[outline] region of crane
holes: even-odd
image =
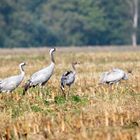
[[[76,62],[73,62],[72,65],[73,70],[67,71],[61,76],[61,88],[64,94],[65,86],[68,86],[69,87],[69,91],[72,84],[73,84],[75,80],[76,70],[75,65],[79,63]],[[65,94],[65,96],[66,96],[66,95]]]
[[[27,82],[24,86],[23,95],[24,95],[27,90],[32,87],[34,87],[38,85],[41,86],[45,85],[52,75],[54,70],[55,64],[54,56],[53,54],[56,50],[57,49],[53,48],[51,50],[50,48],[49,55],[50,53],[51,62],[49,66],[42,69],[34,73]]]
[[[109,71],[102,73],[101,77],[100,78],[100,84],[104,84],[104,83],[108,84],[112,84],[117,83],[122,80],[128,80],[128,74],[124,71],[118,68],[114,68],[110,71]],[[128,73],[131,73],[131,71],[128,71]]]
[[[20,71],[21,73],[19,75],[13,76],[0,80],[0,92],[5,92],[10,93],[11,92],[18,87],[24,78],[25,73],[24,70],[23,66],[27,65],[24,63],[20,63],[22,64],[19,64]]]

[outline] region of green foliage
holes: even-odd
[[[56,96],[55,99],[55,103],[59,105],[60,104],[64,104],[66,100],[64,96]]]
[[[106,29],[106,34],[108,37],[106,41],[109,44],[119,44],[117,45],[126,44],[131,44],[131,40],[132,24],[132,17],[131,17],[129,12],[127,11],[130,11],[130,7],[129,6],[126,2],[127,1],[116,0],[118,1],[107,0],[103,0],[105,1],[101,3],[102,6],[105,5],[103,8],[105,13],[105,15],[107,19],[108,25]]]
[[[93,2],[93,0],[87,0],[89,1],[81,0],[83,1],[75,0],[68,1],[62,0],[57,1],[59,2],[53,1],[48,2],[48,4],[42,6],[42,13],[47,13],[43,16],[42,17],[48,28],[50,28],[53,33],[57,35],[58,41],[57,40],[57,45],[75,45],[90,44],[92,43],[90,37],[92,35],[96,34],[96,32],[102,33],[105,29],[106,22],[103,18],[104,16],[103,11],[98,8],[98,6],[97,2]],[[97,36],[94,36],[94,37],[96,41],[98,40]],[[94,44],[96,43],[95,41]]]
[[[49,105],[50,104],[48,100],[44,100],[44,104],[47,105]]]
[[[115,44],[131,44],[132,22],[132,16],[130,11],[130,7],[126,1],[119,0],[115,1],[109,0],[55,0],[38,0],[30,1],[26,0],[22,1],[1,0],[0,3],[0,47],[31,47],[61,45],[59,46],[70,45],[92,45]],[[140,29],[138,29],[138,38],[140,38]]]
[[[37,105],[32,105],[31,108],[33,112],[41,112],[43,110]]]
[[[72,101],[77,102],[81,102],[81,100],[80,96],[76,95],[74,95],[73,97],[72,95],[72,99],[71,97]]]
[[[87,98],[88,97],[81,97],[77,95],[73,95],[72,97],[71,95],[71,101],[76,104],[78,103],[84,105],[86,105],[87,102],[89,102]]]

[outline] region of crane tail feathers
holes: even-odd
[[[30,85],[31,81],[27,81],[29,82],[25,83],[24,87],[22,88],[24,88],[23,93],[24,96],[26,92],[30,87]]]

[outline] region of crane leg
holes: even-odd
[[[116,83],[116,87],[118,90],[119,84],[119,82]]]
[[[72,87],[68,86],[68,98],[70,94],[70,88]]]
[[[60,88],[61,88],[62,93],[65,98],[66,98],[65,89],[65,88],[61,86]]]
[[[42,100],[44,93],[44,89],[43,85],[39,85],[39,95]]]

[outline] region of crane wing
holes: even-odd
[[[74,73],[70,73],[68,76],[67,82],[68,84],[72,84],[74,82],[75,78],[75,74]]]
[[[33,74],[30,79],[31,83],[31,85],[36,85],[41,84],[48,81],[53,73],[54,67],[54,65],[52,65],[48,66],[48,67],[41,70]]]
[[[107,75],[105,77],[105,81],[108,82],[113,82],[121,80],[124,76],[124,72],[123,71],[113,70],[111,72],[107,73]]]
[[[75,79],[75,75],[72,71],[68,71],[64,73],[61,78],[61,85],[66,85],[64,84],[68,85],[73,83]]]
[[[71,72],[72,74],[72,71],[68,71],[64,73],[63,76],[68,76]]]
[[[30,79],[32,79],[30,80],[34,79],[43,73],[45,73],[45,69],[47,69],[46,68],[42,69],[36,72],[32,75]]]
[[[107,76],[109,72],[105,72],[101,74],[100,78],[99,82],[100,80],[100,83],[105,83],[106,81],[106,76]]]
[[[21,75],[15,75],[17,76],[12,76],[8,78],[3,79],[0,83],[0,85],[1,89],[6,90],[12,90],[18,86],[21,82],[23,78]]]

